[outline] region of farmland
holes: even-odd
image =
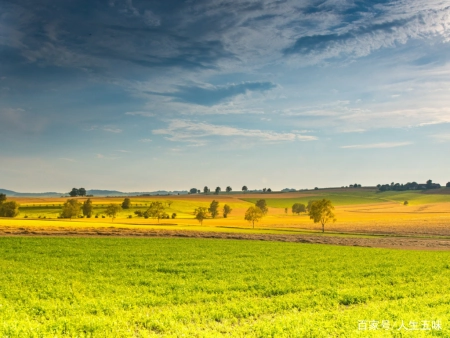
[[[159,335],[170,336],[216,336],[220,335],[269,337],[276,336],[328,337],[333,336],[399,337],[448,336],[448,312],[450,300],[447,288],[450,281],[450,253],[409,251],[254,241],[246,242],[199,239],[31,238],[0,238],[0,336],[11,337],[91,336],[142,337]],[[363,332],[362,320],[379,322],[377,329]],[[415,331],[398,330],[403,321],[408,328],[418,327]],[[431,323],[440,321],[442,329],[431,330]],[[381,328],[382,321],[389,321],[390,329]]]
[[[322,337],[403,337],[450,336],[448,313],[450,298],[447,290],[450,280],[450,196],[446,188],[437,193],[407,192],[378,193],[373,189],[329,189],[291,193],[203,195],[132,197],[130,209],[122,210],[114,221],[104,213],[108,203],[121,204],[124,198],[93,197],[94,218],[58,219],[65,198],[10,198],[20,203],[20,215],[14,218],[0,218],[0,337],[126,337],[177,336]],[[302,203],[321,198],[330,199],[336,207],[336,223],[327,224],[325,233],[304,214],[295,215],[289,210],[293,203]],[[202,225],[194,218],[193,210],[198,207],[208,207],[213,199],[232,207],[229,217],[206,218]],[[253,229],[243,216],[248,207],[262,197],[268,204],[268,214]],[[145,211],[152,201],[162,201],[169,215],[177,213],[174,219],[137,218],[133,211]]]

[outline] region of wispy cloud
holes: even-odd
[[[413,144],[412,142],[387,142],[385,143],[362,144],[354,145],[341,146],[341,148],[346,149],[376,149],[393,148],[407,146]]]
[[[184,141],[196,143],[203,138],[214,136],[229,137],[234,137],[255,138],[264,141],[274,142],[285,141],[293,141],[297,140],[304,141],[310,141],[317,140],[316,136],[307,135],[303,135],[291,132],[283,133],[278,132],[253,129],[246,129],[220,125],[215,125],[202,122],[195,122],[184,120],[173,120],[169,122],[168,128],[162,129],[158,129],[151,131],[157,135],[168,135],[167,139],[174,141]]]
[[[122,131],[122,130],[118,128],[105,127],[101,130],[108,132],[115,133],[121,133]]]
[[[96,154],[96,158],[100,159],[109,160],[115,160],[120,158],[121,157],[110,156],[106,156],[102,154]]]
[[[143,111],[136,111],[134,112],[126,112],[125,115],[136,116],[150,117],[154,117],[155,115],[154,113]]]
[[[152,139],[144,138],[146,139],[142,139],[139,141],[145,143],[152,142]]]

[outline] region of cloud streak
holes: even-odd
[[[383,149],[400,147],[407,146],[413,144],[412,142],[385,142],[387,143],[383,143],[363,144],[353,145],[341,146],[342,149]]]

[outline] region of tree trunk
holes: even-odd
[[[322,223],[322,233],[324,233],[324,223]]]

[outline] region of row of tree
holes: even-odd
[[[5,194],[0,194],[0,217],[14,217],[18,215],[19,213],[19,204],[15,201],[7,201],[7,198]]]
[[[202,191],[196,188],[191,188],[189,191],[190,194],[194,194],[201,193]],[[210,187],[206,186],[203,189],[203,193],[206,194],[211,193]],[[223,190],[219,186],[215,188],[214,193],[217,195]],[[232,192],[233,190],[231,186],[227,186],[225,190],[228,193]],[[272,189],[270,188],[264,188],[261,190],[265,193],[266,192],[272,192]],[[244,193],[248,191],[248,187],[247,186],[243,186],[241,189]]]
[[[86,196],[87,192],[85,188],[72,188],[72,189],[69,193],[69,194],[71,197],[75,197],[79,196],[82,197]]]
[[[379,184],[377,185],[378,189],[380,192],[389,191],[396,191],[417,190],[437,189],[441,188],[441,185],[437,183],[433,183],[431,179],[424,184],[420,184],[416,182],[409,182],[405,184],[396,183],[392,182],[391,184]],[[450,187],[450,182],[445,186]]]

